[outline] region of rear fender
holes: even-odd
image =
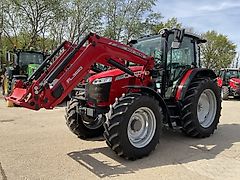
[[[151,95],[157,99],[159,101],[160,105],[162,108],[163,113],[165,118],[164,123],[168,123],[170,128],[172,128],[172,124],[170,120],[169,113],[170,115],[169,110],[164,100],[159,93],[158,93],[153,89],[148,87],[142,86],[127,86],[125,87],[129,89],[129,90],[133,89],[134,90],[140,90],[141,93],[146,93]]]
[[[188,88],[191,83],[191,81],[195,78],[204,77],[208,77],[216,80],[217,77],[213,70],[202,68],[194,68],[196,69],[192,69],[188,70],[180,81],[179,85],[178,85],[175,97],[176,101],[180,101],[184,98]]]

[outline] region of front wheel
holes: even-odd
[[[220,90],[216,83],[212,80],[208,78],[201,78],[193,80],[187,91],[183,102],[182,115],[183,127],[183,131],[188,135],[194,137],[200,137],[202,138],[207,137],[214,133],[214,131],[217,127],[219,121],[221,109],[221,101]]]
[[[67,113],[65,117],[66,119],[66,123],[70,130],[81,139],[84,139],[97,137],[103,135],[104,128],[103,127],[103,123],[101,119],[94,119],[90,117],[80,114],[79,114],[77,110],[81,105],[80,101],[77,99],[71,99],[67,106],[66,111]]]
[[[159,141],[162,124],[162,120],[163,116],[161,106],[160,108],[159,102],[150,96],[136,93],[130,93],[120,98],[115,102],[107,115],[107,120],[104,124],[105,131],[104,136],[109,147],[118,155],[127,159],[134,160],[142,157],[147,155],[154,150]]]

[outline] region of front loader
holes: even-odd
[[[52,109],[72,91],[74,91],[72,98],[68,103],[66,111],[66,117],[67,125],[74,134],[83,139],[98,136],[103,134],[109,147],[120,156],[132,160],[145,156],[154,150],[160,139],[160,133],[163,126],[167,126],[172,129],[181,129],[186,135],[199,138],[207,137],[214,133],[220,118],[221,104],[220,90],[217,85],[215,73],[209,69],[201,68],[199,44],[207,42],[194,34],[187,33],[183,30],[175,29],[170,30],[164,29],[157,35],[147,36],[130,42],[129,46],[91,33],[83,39],[80,44],[74,45],[65,41],[52,55],[48,57],[26,82],[18,81],[12,94],[7,98],[17,104],[30,109],[37,110],[41,108]],[[107,68],[102,71],[98,66],[103,66]],[[90,71],[96,72],[91,74]]]

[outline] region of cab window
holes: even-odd
[[[185,36],[183,39],[183,40],[179,49],[173,49],[168,52],[168,56],[167,58],[168,64],[172,63],[174,65],[179,64],[177,65],[183,66],[187,65],[191,66],[193,64],[195,56],[194,55],[194,44],[191,37]],[[170,42],[169,47],[171,47],[171,43],[173,40],[168,41]],[[173,36],[169,37],[173,39]]]

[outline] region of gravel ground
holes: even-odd
[[[215,134],[209,138],[203,139],[196,139],[185,137],[181,132],[164,131],[159,144],[154,152],[147,157],[136,161],[128,161],[118,157],[109,149],[102,138],[97,139],[90,141],[84,141],[79,139],[72,134],[66,126],[64,117],[65,107],[58,107],[53,110],[41,110],[37,112],[18,107],[7,108],[3,99],[1,97],[0,102],[0,179],[6,180],[31,179],[68,179],[72,180],[87,179],[172,179],[240,179],[240,101],[232,100],[223,102],[223,107],[221,121]]]

